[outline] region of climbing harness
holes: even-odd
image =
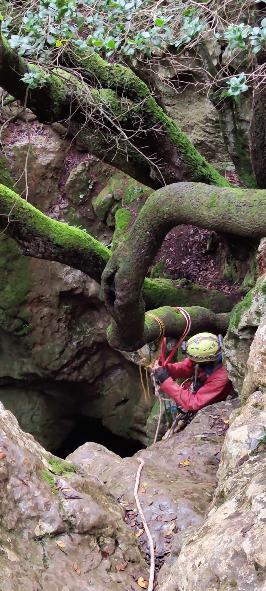
[[[179,411],[176,415],[174,420],[170,428],[165,434],[162,438],[162,440],[164,440],[168,439],[176,433],[177,429],[177,427],[182,428],[184,428],[192,419],[195,414],[196,413],[189,412],[185,412]]]

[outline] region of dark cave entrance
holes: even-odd
[[[90,442],[98,443],[104,446],[111,451],[123,457],[128,457],[133,455],[138,451],[146,447],[140,442],[133,439],[128,439],[114,434],[107,428],[103,426],[101,420],[84,416],[77,416],[74,427],[63,443],[59,448],[52,451],[55,455],[64,458],[85,443]]]

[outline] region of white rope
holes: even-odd
[[[163,410],[162,400],[160,394],[159,389],[160,391],[160,385],[156,383],[154,375],[152,373],[152,379],[154,387],[155,395],[159,400],[159,403],[160,407],[158,420],[155,434],[153,443],[156,443],[157,441],[159,430],[162,418]]]
[[[159,416],[156,430],[153,443],[155,444],[157,441],[159,431],[161,423],[163,411],[163,407],[162,400],[160,395],[158,395],[160,407],[159,414]]]
[[[148,539],[149,546],[150,552],[150,571],[149,578],[148,591],[154,591],[155,567],[155,558],[154,545],[152,537],[146,520],[141,506],[138,494],[141,472],[144,465],[144,460],[139,458],[138,459],[140,465],[137,471],[135,484],[134,491],[134,495],[138,511],[141,517],[146,535]]]

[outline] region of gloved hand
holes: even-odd
[[[156,383],[158,384],[162,384],[169,376],[169,374],[167,369],[168,368],[159,366],[160,367],[155,368],[154,372],[153,373],[155,380]]]

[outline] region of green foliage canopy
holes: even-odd
[[[232,13],[230,0],[223,3],[223,14],[218,2],[170,0],[160,4],[152,0],[86,0],[38,0],[26,5],[21,14],[21,6],[19,12],[15,2],[9,1],[7,14],[2,23],[2,30],[9,40],[11,47],[17,49],[21,55],[48,66],[58,64],[64,46],[70,42],[81,50],[91,49],[102,54],[104,58],[131,61],[142,57],[146,59],[168,52],[174,57],[191,46],[197,51],[203,42],[209,44],[215,43],[219,51],[226,52],[228,63],[240,56],[246,71],[242,68],[231,73],[223,67],[222,77],[224,78],[223,95],[238,98],[252,83],[249,79],[250,64],[254,63],[254,58],[266,45],[266,18],[255,19],[254,1],[243,13],[239,2],[239,13]],[[32,72],[24,76],[24,82],[31,88],[42,85],[45,81],[45,76]]]

